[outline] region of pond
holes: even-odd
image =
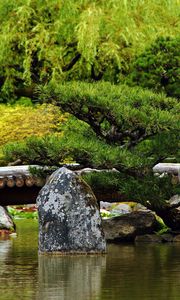
[[[38,256],[37,248],[38,236],[38,228],[37,221],[31,220],[16,220],[18,237],[0,241],[0,300],[18,300],[22,299],[53,300],[148,300],[180,300],[180,245],[176,244],[143,244],[135,245],[131,244],[115,245],[108,245],[108,251],[107,255],[99,256],[67,256],[63,257],[55,256]]]

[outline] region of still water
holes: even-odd
[[[67,256],[63,257],[43,256],[38,257],[37,248],[37,221],[27,220],[17,220],[17,225],[18,237],[5,240],[0,240],[0,300],[22,300],[26,299],[45,300],[151,300],[180,300],[180,245],[170,244],[154,245],[148,244],[140,245],[109,245],[107,255],[101,256]]]

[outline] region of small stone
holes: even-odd
[[[180,206],[180,195],[175,195],[171,197],[167,202],[171,208],[177,207]]]
[[[111,203],[100,201],[100,208],[103,209],[107,210],[113,214],[121,215],[122,214],[127,214],[131,212],[132,212],[132,208],[130,207],[129,203],[125,203],[117,202]]]
[[[131,212],[132,212],[132,211],[131,207],[127,204],[123,203],[119,203],[113,207],[113,205],[111,211],[111,212],[115,214],[121,214],[119,215],[123,214],[127,214]]]
[[[133,209],[133,211],[150,211],[148,208],[141,204],[140,203],[136,203],[136,204]]]
[[[100,201],[100,208],[102,209],[109,210],[111,208],[112,204],[113,203],[102,201]]]
[[[4,207],[0,206],[0,230],[3,229],[1,230],[6,230],[11,231],[9,232],[15,231],[15,225],[13,221],[11,216],[10,216],[8,212]]]

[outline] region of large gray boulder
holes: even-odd
[[[137,211],[124,215],[118,216],[103,220],[103,229],[105,234],[105,238],[109,241],[117,242],[126,241],[133,241],[137,235],[152,233],[157,229],[158,224],[154,213],[150,211]]]
[[[5,207],[0,206],[0,230],[6,230],[10,232],[16,231],[15,230],[15,225],[11,217],[7,211]]]
[[[106,250],[106,244],[101,225],[101,219],[96,199],[90,187],[75,173],[63,167],[53,173],[46,184],[41,190],[38,196],[37,201],[39,220],[39,253],[57,253],[61,254],[72,253],[104,253]]]

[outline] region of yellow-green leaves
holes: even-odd
[[[60,112],[57,108],[51,105],[43,105],[36,107],[29,107],[18,105],[14,106],[10,106],[0,105],[0,129],[1,127],[0,136],[0,146],[4,145],[8,142],[19,141],[23,140],[28,137],[32,136],[39,136],[39,137],[44,135],[58,130],[60,124],[65,121],[67,117]]]
[[[179,32],[179,27],[178,2],[165,0],[132,0],[126,1],[112,0],[108,1],[72,0],[61,1],[57,0],[46,1],[38,0],[34,1],[26,0],[5,0],[0,2],[0,63],[1,67],[0,72],[0,78],[2,78],[0,83],[3,93],[3,101],[8,101],[9,96],[14,96],[12,92],[14,88],[22,87],[22,85],[41,84],[46,84],[50,81],[88,80],[89,81],[101,79],[117,83],[122,81],[129,70],[130,64],[135,56],[138,55],[159,36],[166,36],[175,37]]]
[[[80,21],[78,25],[76,27],[76,31],[78,43],[77,49],[90,65],[93,61],[97,53],[97,48],[99,43],[100,37],[100,25],[102,14],[102,13],[101,9],[96,7],[95,4],[83,11],[80,17]]]

